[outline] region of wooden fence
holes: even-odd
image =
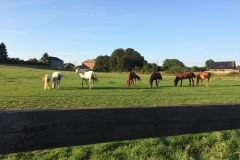
[[[197,133],[236,129],[240,129],[240,104],[217,104],[213,105],[193,105],[171,106],[143,107],[119,108],[96,108],[57,110],[6,110],[0,112],[0,154],[5,154],[19,152],[48,149],[62,147],[108,142],[156,137],[165,136],[170,136],[186,134],[193,134]]]

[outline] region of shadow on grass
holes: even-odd
[[[116,87],[112,86],[106,87],[107,86],[101,87],[94,86],[96,87],[92,88],[92,90],[107,90],[112,89],[116,90],[114,89],[129,90],[133,90],[146,89],[151,90],[155,89],[170,88],[175,87],[173,86],[166,86],[152,87],[153,88],[147,87],[138,87],[140,86],[134,87],[124,87],[126,86],[120,87]],[[80,87],[62,87],[59,89],[64,90],[89,90],[89,88],[87,87],[82,87],[84,88]]]
[[[3,64],[6,66],[21,67],[26,68],[39,69],[48,70],[52,70],[67,71],[75,71],[75,69],[69,68],[62,68],[60,69],[57,67],[46,66],[42,65],[44,66],[38,65],[34,65],[28,64],[30,65],[24,64]]]

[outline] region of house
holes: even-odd
[[[87,60],[83,62],[82,61],[82,66],[84,69],[88,69],[93,70],[95,69],[95,61],[97,60],[93,59],[89,59],[91,60]]]
[[[209,71],[215,73],[226,73],[235,72],[239,73],[239,71],[236,67],[235,61],[225,61],[223,62],[212,62],[210,66]]]
[[[49,56],[50,64],[50,66],[55,67],[63,67],[64,62],[63,64],[63,62],[64,61],[56,57],[53,57]]]
[[[66,63],[62,66],[65,68],[75,68],[75,65],[71,63]]]
[[[27,61],[32,62],[37,62],[39,61],[35,58],[31,58]]]

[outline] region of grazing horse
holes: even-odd
[[[159,81],[162,80],[162,75],[158,72],[153,72],[150,77],[150,79],[149,83],[151,88],[152,88],[153,81],[155,80],[156,84],[156,87],[158,87]]]
[[[174,81],[174,86],[177,86],[178,85],[178,81],[181,80],[181,82],[180,86],[182,86],[182,79],[189,79],[189,86],[191,86],[191,80],[192,82],[193,87],[194,85],[194,78],[196,77],[194,73],[192,72],[179,72],[176,77]]]
[[[61,78],[64,76],[59,72],[54,72],[52,75],[52,89],[55,88],[59,89],[60,85]]]
[[[42,77],[42,82],[44,86],[44,90],[49,89],[50,76],[47,74]]]
[[[97,77],[94,71],[85,71],[85,70],[81,68],[77,68],[76,70],[76,74],[79,74],[82,79],[82,89],[83,87],[83,81],[85,81],[90,90],[91,89],[93,88],[94,81],[98,81]],[[90,84],[89,86],[88,84],[88,80]]]
[[[140,77],[134,72],[129,72],[128,75],[127,81],[127,85],[129,88],[131,84],[134,86],[136,86],[136,79],[140,81],[141,81]]]
[[[211,73],[209,72],[199,72],[196,77],[195,81],[195,85],[198,85],[199,81],[199,79],[201,79],[202,87],[203,85],[202,81],[205,79],[206,79],[206,86],[208,86],[211,75]]]

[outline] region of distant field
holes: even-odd
[[[220,76],[212,76],[208,87],[202,86],[188,86],[189,80],[183,80],[183,86],[174,87],[173,81],[175,77],[163,74],[163,81],[160,81],[158,89],[155,86],[151,89],[148,82],[150,75],[145,75],[137,74],[141,77],[141,81],[137,81],[137,86],[133,87],[126,87],[127,73],[104,73],[96,72],[99,82],[95,84],[93,89],[89,90],[84,82],[84,88],[81,88],[81,81],[79,75],[76,75],[75,70],[67,70],[61,71],[66,77],[62,79],[59,90],[44,90],[41,79],[44,74],[52,74],[54,70],[47,68],[23,67],[0,65],[0,82],[1,86],[0,97],[0,106],[2,110],[21,109],[37,109],[42,108],[46,109],[59,108],[103,107],[122,107],[145,106],[157,106],[181,104],[199,104],[232,103],[240,103],[240,77]],[[178,136],[171,138],[161,138],[153,139],[111,143],[95,145],[90,145],[79,147],[70,147],[63,149],[58,149],[35,152],[33,155],[27,153],[21,154],[22,159],[27,157],[38,158],[40,153],[46,157],[43,159],[66,159],[70,158],[74,159],[74,155],[80,159],[124,159],[127,157],[133,157],[130,159],[166,159],[175,159],[169,155],[174,154],[181,157],[186,156],[186,159],[192,159],[198,152],[198,156],[208,159],[212,157],[214,159],[218,159],[220,155],[217,149],[219,146],[234,149],[234,151],[221,150],[221,154],[228,159],[230,155],[234,157],[239,157],[240,153],[239,145],[240,143],[237,139],[240,134],[238,130],[236,131],[230,131],[196,135],[188,136]],[[8,159],[15,158],[20,154],[11,154],[7,156],[2,156],[2,159]],[[229,135],[232,135],[235,146],[230,146]],[[156,146],[156,154],[153,148],[148,146]],[[203,142],[203,137],[205,137],[206,142]],[[204,146],[209,148],[207,152]],[[151,150],[148,152],[145,146]],[[197,149],[199,144],[202,148]],[[55,156],[51,157],[52,153]]]

